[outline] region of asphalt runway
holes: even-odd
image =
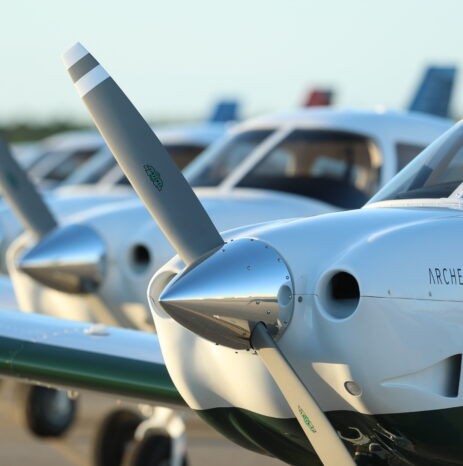
[[[67,435],[63,439],[41,440],[31,435],[24,426],[22,418],[23,412],[20,408],[20,403],[16,400],[17,388],[10,382],[3,382],[0,392],[0,466],[19,466],[32,464],[36,466],[94,466],[91,459],[92,451],[92,441],[98,424],[104,415],[119,405],[118,401],[107,397],[85,393],[80,397],[80,401],[77,421]],[[214,431],[193,414],[187,419],[187,442],[189,466],[276,466],[285,464],[280,461],[250,452],[235,445]]]

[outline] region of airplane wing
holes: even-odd
[[[165,366],[156,335],[139,331],[103,326],[99,324],[85,323],[16,311],[0,310],[0,375],[35,383],[50,385],[60,388],[68,388],[90,390],[152,403],[187,407],[172,382]]]

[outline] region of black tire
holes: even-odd
[[[172,449],[171,438],[165,435],[148,435],[143,440],[133,443],[127,453],[124,459],[123,466],[169,466],[170,464]],[[188,466],[186,456],[183,461],[183,466]]]
[[[101,423],[97,431],[93,447],[93,462],[94,466],[117,466],[121,465],[126,451],[133,439],[134,434],[137,427],[143,419],[141,415],[134,411],[127,409],[118,409],[108,414]]]
[[[27,390],[25,400],[25,404],[26,424],[31,433],[39,437],[59,437],[65,434],[75,419],[77,401],[70,399],[65,391],[39,386],[35,386],[31,385]]]

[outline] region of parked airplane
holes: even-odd
[[[47,203],[55,216],[62,218],[87,209],[96,205],[101,206],[110,202],[134,198],[130,187],[117,187],[107,181],[112,175],[107,173],[114,165],[114,160],[99,134],[94,131],[75,131],[61,134],[48,138],[41,151],[36,151],[36,156],[27,164],[29,173],[35,181],[39,181],[42,187],[51,187],[59,185],[59,189],[44,194]],[[183,168],[205,148],[224,134],[231,123],[239,117],[237,101],[224,101],[218,103],[207,122],[203,123],[165,126],[159,130],[160,136],[179,166]],[[4,204],[0,202],[0,273],[6,273],[5,257],[8,246],[21,232],[23,227]],[[96,190],[90,185],[96,182],[102,178]],[[7,299],[11,302],[10,294]]]
[[[46,187],[92,183],[98,180],[113,167],[113,159],[97,133],[90,131],[72,131],[49,137],[41,145],[41,150],[28,150],[26,164],[35,180],[42,181]],[[163,143],[168,147],[170,152],[179,163],[182,168],[214,140],[223,135],[229,123],[239,120],[239,109],[237,101],[221,101],[215,107],[206,123],[170,126],[155,129]],[[428,68],[408,110],[447,117],[457,68],[432,66]],[[306,106],[314,106],[327,105],[331,102],[332,92],[328,90],[316,90],[309,94]],[[104,183],[113,183],[114,174],[110,174],[104,178]],[[101,147],[101,153],[95,154]]]
[[[114,164],[111,154],[107,152],[106,157],[98,154],[99,150],[104,149],[104,142],[98,132],[85,130],[79,131],[70,131],[51,136],[38,144],[33,154],[29,151],[29,156],[25,163],[32,177],[44,187],[51,188],[61,185],[71,185],[93,182],[109,168],[107,160]],[[203,122],[191,124],[166,125],[156,129],[163,141],[170,149],[174,158],[178,161],[179,165],[183,167],[212,142],[223,135],[230,125],[239,119],[239,106],[237,101],[219,101],[214,108],[210,116]],[[92,162],[96,155],[100,162]],[[106,164],[101,161],[104,157]]]
[[[191,180],[198,185],[221,185],[219,190],[202,189],[203,202],[221,229],[284,217],[308,216],[340,208],[360,206],[375,190],[395,173],[404,156],[412,156],[451,124],[443,120],[392,113],[330,111],[313,112],[303,111],[257,120],[237,128],[230,140],[212,150],[191,167]],[[67,225],[50,233],[20,261],[17,269],[18,258],[31,243],[28,234],[16,243],[11,253],[10,268],[22,309],[85,320],[92,320],[144,329],[149,328],[144,292],[151,274],[174,254],[159,230],[150,222],[145,210],[137,203],[127,202],[123,207],[116,205],[79,214],[79,225]],[[263,187],[305,195],[310,198],[268,192],[261,194],[243,188]],[[235,173],[231,173],[232,166],[247,155],[246,160]],[[86,292],[87,296],[73,295],[68,292],[81,293]],[[87,239],[84,247],[81,243],[83,233]],[[120,219],[124,214],[126,222],[120,226]],[[82,254],[86,257],[76,262],[76,257]],[[133,225],[144,225],[134,231]],[[37,207],[35,216],[42,217]],[[396,161],[396,150],[400,158]]]
[[[45,187],[53,187],[91,158],[104,144],[104,142],[98,132],[91,130],[76,130],[63,132],[49,137],[38,143],[36,149],[34,159],[29,161],[26,167],[28,171],[34,180],[41,183]]]
[[[334,208],[326,204],[274,194],[260,197],[236,188],[240,186],[265,187],[294,192],[297,173],[287,168],[304,155],[307,147],[329,149],[330,155],[325,161],[314,152],[317,181],[304,176],[297,186],[311,192],[299,192],[340,207],[359,206],[376,188],[381,156],[378,147],[383,149],[382,177],[379,182],[384,183],[397,169],[396,164],[404,163],[444,129],[449,123],[432,119],[408,118],[402,115],[378,115],[367,113],[334,112],[304,113],[260,119],[238,128],[231,141],[213,150],[191,169],[191,179],[198,185],[220,185],[220,194],[203,192],[204,202],[221,229],[257,221],[327,212]],[[152,272],[174,254],[159,230],[155,229],[138,203],[128,201],[123,208],[119,205],[103,209],[99,207],[79,216],[80,227],[58,229],[56,235],[39,244],[21,263],[21,268],[32,276],[33,280],[16,269],[17,247],[12,255],[12,272],[21,308],[63,316],[147,329],[151,327],[143,301],[144,291]],[[93,195],[84,191],[78,199],[72,192],[52,202],[54,212],[61,218],[94,204]],[[23,186],[21,190],[28,206],[23,213],[23,221],[33,210],[35,217],[48,218],[45,206],[31,208],[27,190]],[[253,145],[257,146],[242,167],[246,170],[238,170],[233,181],[227,176],[239,157],[245,157]],[[357,159],[352,164],[347,159],[342,170],[335,152],[355,150]],[[298,144],[300,148],[286,161],[272,161],[272,154],[288,150]],[[19,226],[9,218],[3,245],[10,244],[8,239],[16,236]],[[271,164],[264,169],[267,179],[255,179],[254,169],[269,159]],[[321,175],[330,176],[336,190],[321,189]],[[352,134],[348,137],[345,132],[361,129],[366,132],[363,145],[371,155],[364,155],[360,135]],[[122,212],[132,220],[117,228],[121,235],[114,234]],[[74,291],[94,291],[84,299],[63,292]],[[113,193],[104,197],[99,204],[125,198]],[[112,271],[115,262],[127,264],[123,273]],[[86,251],[73,243],[82,240],[83,232],[87,238]],[[349,187],[339,170],[354,176]],[[86,252],[86,262],[75,262],[76,254]],[[147,225],[132,236],[134,223]],[[34,427],[35,432],[51,432],[48,428]],[[121,238],[131,237],[130,243],[121,244]],[[51,227],[45,229],[47,234],[56,227],[56,220]],[[168,142],[170,138],[161,132],[163,142]],[[102,261],[110,264],[111,271],[102,266]],[[24,250],[24,242],[19,241],[19,252]],[[194,128],[197,137],[206,134]],[[364,177],[367,171],[374,172],[372,177]],[[394,152],[398,151],[398,163]],[[114,229],[108,226],[116,222]],[[276,176],[270,177],[272,170]]]
[[[92,131],[69,131],[46,139],[42,144],[42,150],[36,150],[36,157],[29,157],[28,167],[34,179],[42,181],[48,188],[62,184],[67,185],[91,183],[97,180],[114,165],[112,157],[98,134]],[[157,134],[173,156],[178,160],[182,168],[206,147],[223,134],[230,122],[239,121],[239,109],[237,101],[221,101],[214,108],[208,120],[204,123],[185,125],[168,126],[163,128],[157,128]],[[449,109],[456,73],[456,67],[445,67],[431,66],[426,71],[414,97],[411,102],[409,110],[445,117],[449,117]],[[305,106],[325,106],[330,104],[332,97],[332,91],[315,89],[309,95]],[[90,160],[101,147],[102,153],[97,157],[97,161]],[[104,181],[111,181],[111,176]]]
[[[66,224],[54,230],[46,228],[46,236],[21,261],[16,260],[30,244],[30,234],[25,235],[17,241],[10,252],[10,270],[21,309],[64,317],[152,330],[144,295],[151,274],[174,254],[162,233],[149,219],[141,203],[128,200],[125,204],[115,203],[111,206],[96,207],[73,218],[69,210]],[[393,133],[399,140],[424,144],[432,134],[438,135],[447,124],[441,121],[429,122],[405,118],[398,115],[387,117],[381,115],[366,125],[367,114],[350,113],[350,123],[346,123],[349,113],[335,112],[327,118],[317,118],[310,124],[310,118],[296,118],[293,129],[302,131],[300,154],[314,145],[320,128],[331,128],[321,141],[333,156],[346,147],[354,147],[356,136],[334,142],[333,128],[366,128],[379,147],[384,147],[383,155],[388,162],[383,164],[383,170],[389,170],[391,164],[395,164]],[[262,192],[241,188],[221,189],[205,188],[201,189],[203,203],[222,229],[253,222],[285,217],[306,216],[331,211],[334,207],[314,199],[274,192]],[[51,420],[43,414],[48,410],[26,410],[30,413],[40,413],[40,419],[27,417],[28,425],[38,435],[57,435],[63,432],[72,420],[74,402],[68,400],[70,411],[59,424],[54,415]],[[233,166],[228,160],[224,160],[224,154],[229,153],[235,158],[238,151],[242,152],[253,138],[254,129],[253,124],[240,129],[227,147],[231,150],[219,151],[221,166]],[[256,150],[260,150],[263,156],[282,149],[278,144],[290,128],[287,120],[284,125],[286,132],[280,133],[281,122],[277,119],[266,129],[270,135],[273,124],[278,138],[266,137]],[[36,407],[43,402],[50,406],[50,393],[33,387],[28,398]],[[207,155],[199,166],[205,170],[217,174],[216,156]],[[28,218],[31,207],[26,187],[22,186],[20,191],[24,196],[23,217]],[[60,207],[58,218],[63,218],[68,202],[64,199],[60,204],[52,203],[55,213]],[[39,221],[48,216],[37,206],[32,209]],[[372,149],[372,160],[381,164],[379,153]],[[56,401],[61,407],[64,403],[63,395],[56,393]],[[425,127],[427,131],[421,137],[418,129]],[[82,202],[76,199],[75,207],[82,206]],[[359,156],[363,157],[361,147],[358,143]],[[332,136],[333,142],[324,141]],[[91,196],[86,201],[95,202]],[[362,179],[358,172],[355,179]]]
[[[100,135],[94,131],[75,131],[54,136],[48,139],[35,162],[29,164],[29,173],[36,182],[42,180],[41,187],[51,187],[59,184],[59,189],[44,194],[48,206],[59,219],[96,206],[101,206],[111,202],[134,198],[133,194],[129,186],[117,187],[107,181],[111,176],[108,172],[114,165],[114,160]],[[223,136],[227,129],[239,116],[239,108],[236,101],[223,101],[218,103],[207,122],[195,124],[171,125],[156,130],[181,169],[214,141]],[[14,217],[6,206],[0,204],[0,272],[6,273],[5,257],[7,248],[22,230],[22,226]],[[96,190],[91,186],[96,182],[102,178]],[[5,152],[4,147],[4,156],[10,158]],[[109,191],[109,183],[112,187]]]
[[[463,461],[460,386],[462,345],[460,327],[461,275],[459,245],[463,146],[463,123],[458,124],[436,141],[376,195],[364,209],[297,220],[277,221],[219,234],[182,176],[142,118],[101,66],[87,78],[87,87],[76,84],[83,100],[131,182],[179,254],[154,276],[148,293],[159,338],[139,332],[108,328],[93,334],[91,325],[42,316],[3,311],[0,323],[0,371],[6,375],[173,404],[186,403],[223,434],[243,446],[293,464],[326,465],[374,464],[381,465],[458,465]],[[163,183],[160,191],[145,170],[145,164],[156,168]],[[122,125],[115,126],[111,115],[116,107]],[[169,379],[164,362],[175,385]]]
[[[409,112],[418,112],[441,117],[448,116],[452,94],[457,72],[456,67],[444,67],[432,66],[427,69],[408,108]],[[316,90],[310,93],[305,106],[308,107],[315,107],[326,106],[330,104],[332,95],[328,91]],[[423,148],[404,145],[396,148],[399,153],[399,170],[414,157]],[[127,183],[119,167],[114,165],[101,180],[102,185],[122,184]],[[109,162],[105,167],[105,172],[109,166]],[[109,150],[106,157],[110,157]],[[101,174],[96,176],[101,179]],[[315,119],[317,114],[313,114]],[[280,124],[285,124],[282,120]],[[161,133],[161,141],[163,142]]]
[[[219,122],[211,122],[192,124],[170,125],[153,129],[171,153],[178,166],[182,169],[187,165],[200,153],[213,143],[223,137],[234,121],[234,120],[225,123]],[[94,184],[98,182],[99,186],[107,188],[115,184],[112,180],[114,176],[113,169],[116,165],[113,156],[105,144],[88,162],[84,164],[61,181],[59,185],[61,187],[77,186],[85,184]]]

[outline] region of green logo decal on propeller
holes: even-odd
[[[143,167],[147,175],[158,191],[161,191],[163,187],[163,181],[160,174],[153,166],[149,165],[144,165]]]
[[[305,423],[313,433],[316,433],[317,431],[315,427],[303,410],[299,405],[298,407],[299,413],[300,413]]]

